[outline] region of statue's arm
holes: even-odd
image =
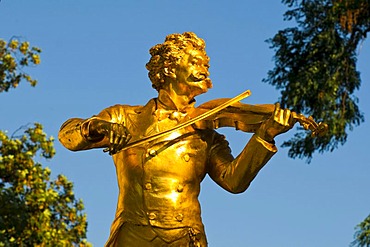
[[[225,189],[233,193],[240,193],[246,190],[258,173],[269,160],[278,150],[274,144],[274,138],[278,135],[286,132],[294,126],[295,121],[291,116],[290,110],[286,109],[281,109],[279,104],[276,104],[274,112],[270,118],[264,121],[239,155],[234,159],[226,141],[218,141],[216,137],[215,147],[211,151],[209,173],[212,179]]]
[[[74,151],[85,150],[87,149],[108,147],[109,143],[109,138],[102,134],[99,134],[90,130],[91,123],[98,120],[94,118],[87,119],[73,118],[66,121],[61,127],[58,136],[60,142],[68,149]],[[105,121],[104,119],[99,121]]]
[[[128,131],[124,124],[125,116],[125,107],[117,105],[104,110],[98,115],[88,119],[73,118],[66,121],[61,127],[58,136],[61,143],[70,150],[75,151],[97,148],[109,148],[110,154],[113,154],[122,148],[130,138]]]
[[[231,151],[226,140],[222,140],[221,136],[218,137],[217,144],[212,148],[211,153],[208,172],[211,178],[219,185],[226,190],[232,193],[242,193],[247,189],[252,181],[257,175],[258,173],[277,151],[277,149],[275,145],[265,141],[256,135],[253,135],[250,140],[240,154],[235,158],[232,156]]]

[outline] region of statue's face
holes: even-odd
[[[212,87],[212,83],[210,78],[208,78],[209,74],[208,67],[209,69],[209,59],[205,53],[205,52],[188,48],[187,48],[177,64],[175,68],[174,75],[174,80],[171,85],[178,95],[187,95],[192,98],[198,95],[206,92]]]

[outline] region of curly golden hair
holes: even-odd
[[[148,71],[148,75],[152,83],[152,87],[158,91],[163,87],[165,81],[166,73],[165,71],[174,71],[175,67],[177,63],[184,53],[185,49],[190,46],[195,49],[203,51],[205,55],[205,44],[204,40],[196,36],[196,34],[192,32],[185,32],[182,34],[171,34],[167,36],[163,44],[158,44],[154,46],[150,49],[151,58],[146,65]]]

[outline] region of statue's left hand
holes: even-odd
[[[272,116],[261,124],[260,128],[256,131],[256,134],[263,139],[269,142],[273,143],[274,141],[274,137],[278,135],[286,132],[291,129],[294,125],[296,121],[292,116],[291,111],[288,109],[282,109],[281,110],[279,102],[275,104],[275,109]]]

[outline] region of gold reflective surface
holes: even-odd
[[[147,65],[153,86],[158,92],[158,97],[150,100],[143,106],[116,105],[105,109],[95,116],[87,119],[71,118],[63,124],[59,133],[59,140],[66,148],[75,151],[97,148],[104,148],[111,154],[116,167],[119,192],[116,214],[106,246],[207,246],[198,198],[200,191],[200,184],[207,174],[220,186],[231,193],[240,193],[245,191],[261,169],[277,151],[273,140],[276,135],[286,132],[298,121],[288,109],[280,109],[279,105],[264,105],[253,108],[236,104],[227,107],[228,111],[226,115],[214,114],[193,124],[178,128],[178,126],[225,102],[225,100],[218,100],[205,104],[203,108],[194,108],[194,97],[207,91],[213,85],[208,76],[209,59],[205,51],[205,43],[193,33],[167,35],[165,43],[157,45],[150,49],[151,58]],[[238,157],[234,158],[225,137],[214,130],[221,124],[254,133]],[[151,139],[144,139],[162,132],[166,133]],[[244,114],[234,110],[235,107],[244,109]],[[138,145],[129,145],[139,141]],[[259,114],[253,115],[257,109]]]

